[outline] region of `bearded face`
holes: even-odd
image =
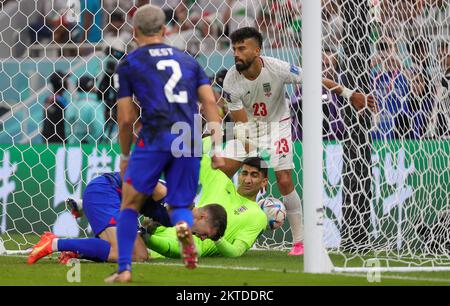
[[[234,43],[232,47],[233,49],[235,62],[235,66],[238,72],[242,72],[248,69],[259,56],[260,50],[259,46],[255,40],[250,38],[251,39],[245,39],[241,41]]]
[[[238,72],[242,72],[246,70],[251,66],[254,61],[254,59],[248,60],[240,59],[235,57],[235,65]]]

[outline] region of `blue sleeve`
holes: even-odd
[[[131,83],[128,76],[126,72],[126,67],[127,65],[123,62],[118,65],[118,67],[116,71],[116,75],[118,79],[119,88],[117,98],[118,99],[126,97],[132,97],[133,94],[132,89]]]
[[[197,63],[197,84],[197,88],[203,85],[209,85],[210,83],[209,77],[206,74],[204,70],[198,62]]]

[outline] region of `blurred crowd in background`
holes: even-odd
[[[450,73],[450,0],[370,0],[370,18],[369,31],[372,54],[367,66],[371,77],[371,94],[376,97],[380,111],[374,118],[374,126],[371,132],[372,138],[381,140],[450,137],[450,102],[449,95]],[[113,79],[115,65],[122,56],[134,48],[132,28],[133,15],[139,6],[149,3],[149,0],[37,0],[35,9],[28,19],[29,23],[28,34],[32,45],[55,43],[63,46],[71,44],[80,45],[78,49],[70,49],[61,56],[88,56],[99,43],[115,61],[106,66],[104,76],[99,80],[80,79],[77,85],[79,91],[86,93],[77,101],[63,101],[64,81],[68,72],[55,72],[48,81],[54,92],[46,101],[46,122],[43,126],[42,134],[47,141],[96,142],[104,140],[105,128],[107,137],[113,137],[116,117],[114,107],[116,90]],[[264,38],[263,50],[286,49],[296,50],[294,64],[301,66],[301,1],[277,0],[151,0],[152,4],[162,7],[166,14],[167,24],[166,42],[195,56],[208,56],[214,52],[228,53],[230,49],[229,34],[241,26],[254,26],[259,28]],[[344,23],[342,8],[345,0],[322,0],[323,36],[323,73],[325,77],[339,81],[344,73],[340,64],[343,60]],[[324,139],[339,140],[345,137],[342,110],[344,103],[341,98],[323,89]],[[292,106],[294,139],[302,139],[301,119],[302,107],[301,88],[295,86],[286,98]],[[220,98],[221,82],[227,69],[220,69],[211,76],[222,114],[228,121],[226,105]],[[92,135],[72,136],[81,114],[91,114],[82,123],[92,122],[93,126],[78,124]],[[68,3],[80,15],[74,16],[68,8]],[[76,110],[70,110],[72,105],[77,105]],[[68,135],[78,138],[70,140]],[[52,120],[52,113],[58,115]],[[4,6],[9,1],[1,1]]]

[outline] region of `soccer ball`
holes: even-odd
[[[260,200],[258,203],[261,208],[265,213],[267,217],[268,221],[268,229],[274,230],[280,228],[283,224],[286,218],[286,210],[285,206],[279,199],[272,197],[268,197]]]

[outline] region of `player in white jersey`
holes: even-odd
[[[224,80],[223,93],[235,125],[235,139],[228,141],[223,154],[227,158],[226,167],[222,169],[230,178],[238,170],[243,160],[248,156],[257,155],[268,159],[269,165],[274,168],[278,186],[287,210],[287,214],[293,236],[293,248],[289,255],[303,255],[303,224],[300,198],[294,187],[292,178],[293,160],[293,150],[291,132],[291,122],[289,106],[285,96],[284,84],[301,83],[302,79],[302,71],[299,67],[277,59],[260,55],[262,44],[262,35],[254,28],[246,27],[234,31],[230,36],[236,64],[228,72]],[[346,88],[329,79],[323,79],[323,85],[331,91],[348,99],[358,111],[367,106],[375,111],[375,101],[372,97]]]

